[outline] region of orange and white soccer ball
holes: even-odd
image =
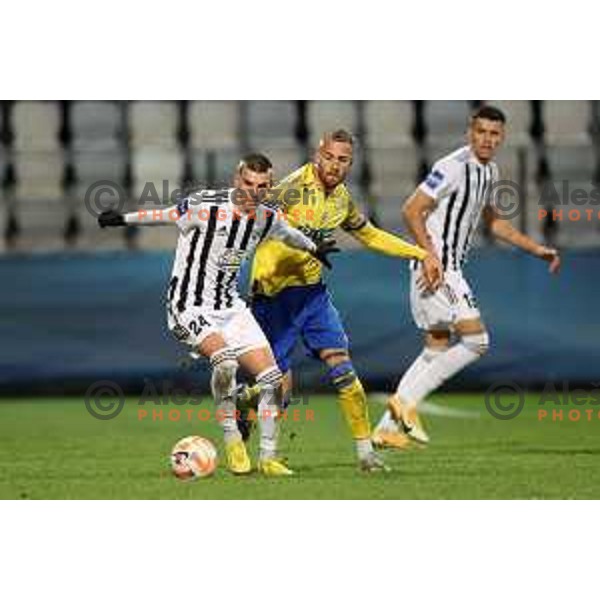
[[[171,455],[171,464],[174,475],[178,478],[185,481],[191,481],[210,476],[215,470],[217,466],[217,452],[215,447],[208,439],[198,436],[190,436],[179,440],[172,450]]]

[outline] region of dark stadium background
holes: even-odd
[[[359,142],[350,185],[363,208],[381,227],[401,233],[400,205],[435,159],[462,144],[468,114],[478,101],[360,102],[303,101],[205,102],[2,102],[0,121],[0,222],[2,231],[0,261],[0,393],[10,397],[22,394],[82,394],[95,379],[111,379],[132,393],[140,390],[146,379],[171,378],[182,384],[207,384],[207,367],[191,370],[181,367],[183,353],[167,332],[163,304],[176,235],[175,228],[99,231],[90,208],[104,202],[133,210],[142,195],[150,208],[196,185],[226,185],[241,152],[263,150],[273,159],[277,175],[283,176],[308,158],[321,131],[342,126],[354,132]],[[543,263],[491,243],[483,230],[467,270],[492,336],[492,352],[452,383],[454,387],[483,388],[496,381],[512,381],[524,386],[564,380],[588,384],[600,379],[600,321],[597,316],[600,263],[598,206],[590,222],[538,220],[539,206],[568,209],[573,207],[552,205],[566,192],[557,184],[557,196],[540,195],[550,182],[568,181],[573,188],[589,190],[600,181],[599,143],[600,121],[598,101],[498,101],[509,118],[509,138],[498,160],[505,178],[515,181],[527,192],[527,201],[512,221],[523,230],[564,250],[564,271],[558,279],[549,276]],[[365,251],[339,237],[345,252],[335,257],[335,268],[328,278],[350,335],[355,363],[370,390],[389,390],[419,351],[419,339],[409,312],[407,264]],[[302,390],[323,389],[320,366],[298,352],[297,382]]]

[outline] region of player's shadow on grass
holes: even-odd
[[[330,475],[330,470],[336,476],[340,475],[354,477],[358,475],[363,475],[366,477],[383,477],[393,479],[400,476],[405,477],[408,473],[397,467],[392,466],[390,472],[362,473],[355,462],[351,460],[346,462],[325,462],[317,465],[313,464],[294,463],[293,469],[300,475],[310,477],[314,474],[318,475],[315,479],[323,480],[323,474]]]

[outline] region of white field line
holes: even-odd
[[[476,410],[469,410],[454,408],[447,406],[441,405],[428,401],[422,401],[419,405],[419,412],[423,414],[451,418],[473,419],[477,419],[481,417],[481,413]],[[371,402],[383,405],[387,403],[388,394],[370,394],[368,399]]]

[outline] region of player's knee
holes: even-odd
[[[256,383],[260,386],[259,403],[259,410],[273,406],[282,407],[282,388],[283,374],[277,366],[267,368],[256,377]]]
[[[449,347],[450,343],[451,334],[449,330],[434,330],[426,331],[424,342],[425,347],[434,350],[438,350],[443,351]]]
[[[357,381],[357,376],[352,363],[349,358],[342,362],[341,362],[330,368],[327,374],[327,377],[334,387],[338,390],[340,390],[351,385]]]
[[[488,352],[490,345],[490,340],[488,332],[486,331],[474,334],[466,334],[461,337],[462,344],[468,349],[479,356],[484,356]]]
[[[235,352],[230,349],[226,348],[213,354],[210,359],[213,376],[213,386],[219,390],[228,390],[234,385],[238,364]]]

